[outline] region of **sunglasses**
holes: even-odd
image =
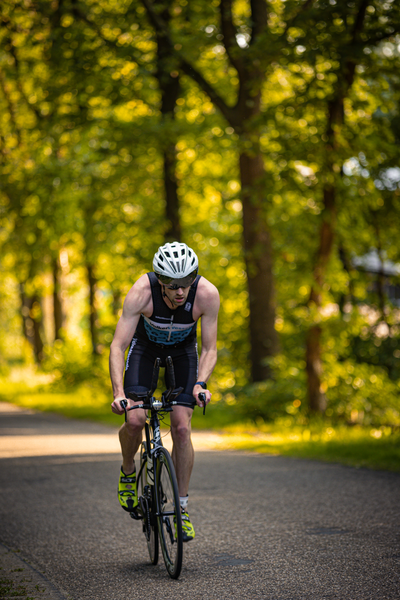
[[[191,287],[189,286],[183,286],[180,284],[172,284],[170,285],[165,285],[165,288],[169,290],[177,290],[181,288],[184,289],[186,289],[186,287]]]
[[[170,277],[156,273],[157,277],[166,288],[172,290],[176,290],[180,288],[186,288],[191,286],[195,280],[198,273],[198,269],[195,269],[194,271],[182,279]]]

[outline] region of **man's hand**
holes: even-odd
[[[203,401],[199,399],[198,395],[201,393],[205,394],[206,400],[206,406],[211,400],[211,392],[208,390],[203,389],[200,385],[195,385],[193,389],[193,395],[196,401],[196,403],[199,407],[203,407],[204,405]]]
[[[111,405],[111,409],[113,413],[120,415],[124,414],[124,409],[121,405],[121,401],[124,400],[127,402],[127,408],[128,408],[131,402],[129,399],[125,398],[125,396],[122,396],[115,398]]]

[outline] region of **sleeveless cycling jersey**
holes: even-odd
[[[135,338],[142,341],[149,341],[164,346],[173,346],[190,344],[196,341],[197,321],[193,321],[193,308],[198,282],[201,276],[198,276],[191,287],[186,301],[184,305],[179,307],[174,310],[168,307],[162,296],[162,289],[155,273],[148,273],[151,288],[153,304],[153,312],[151,316],[147,317],[142,314],[136,329]]]

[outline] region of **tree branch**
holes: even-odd
[[[389,33],[383,34],[382,35],[370,38],[365,42],[365,45],[376,45],[385,40],[395,35],[400,33],[400,26],[398,27],[393,29],[393,31]]]
[[[167,25],[163,19],[155,10],[153,5],[151,1],[147,0],[140,0],[146,10],[153,28],[157,31],[159,35],[165,35],[169,40],[169,33]]]
[[[148,13],[151,22],[158,35],[162,34],[164,38],[179,59],[181,68],[183,72],[194,80],[207,95],[228,121],[231,124],[234,120],[234,109],[229,107],[215,89],[203,76],[196,68],[187,61],[182,52],[174,48],[173,44],[170,37],[170,33],[167,24],[155,10],[151,0],[140,0]]]
[[[250,0],[251,13],[252,19],[252,34],[251,43],[254,43],[259,36],[264,32],[268,24],[268,14],[267,5],[265,0]]]
[[[220,5],[220,13],[221,29],[224,39],[224,45],[228,56],[231,63],[241,76],[244,67],[243,60],[241,56],[242,51],[237,42],[236,36],[237,34],[237,29],[233,23],[232,6],[232,0],[221,0]]]
[[[283,36],[286,37],[287,32],[290,28],[294,26],[296,21],[302,13],[308,9],[317,0],[306,0],[301,6],[297,12],[293,17],[289,18],[287,22],[286,21],[286,26],[284,31]]]
[[[354,44],[358,36],[361,31],[362,31],[366,12],[367,7],[370,3],[369,0],[362,0],[361,4],[356,17],[352,33],[352,40]]]
[[[214,88],[203,76],[200,72],[195,69],[192,65],[182,58],[181,61],[181,67],[183,72],[194,80],[204,92],[208,95],[210,99],[221,112],[226,119],[233,127],[237,126],[235,119],[235,111],[234,107],[229,107],[223,99]]]
[[[14,46],[10,44],[11,47],[10,52],[14,59],[16,72],[16,84],[18,89],[28,108],[33,111],[39,123],[42,118],[42,116],[38,109],[34,105],[30,104],[23,88],[21,81],[20,74],[19,61],[17,56],[15,50]]]

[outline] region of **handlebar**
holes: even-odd
[[[149,401],[145,401],[140,404],[131,407],[127,410],[127,400],[125,399],[121,400],[120,403],[121,407],[125,410],[125,412],[136,409],[141,408],[147,410],[154,408],[157,410],[167,410],[168,412],[170,406],[185,406],[194,407],[198,405],[195,400],[191,405],[186,402],[180,402],[175,400],[169,401],[164,399],[164,402],[155,400],[153,404],[150,397]],[[199,393],[199,398],[203,403],[203,415],[205,414],[206,406],[206,395],[203,393]]]

